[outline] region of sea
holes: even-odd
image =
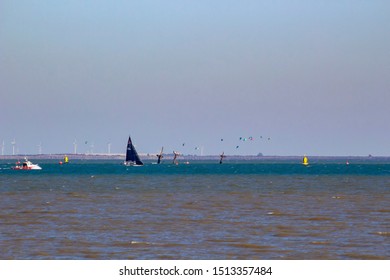
[[[33,160],[41,166],[43,170],[12,170],[14,160],[0,160],[0,259],[7,260],[250,260],[390,260],[390,158],[316,158],[307,166],[302,165],[300,159],[280,158],[264,160],[226,160],[221,165],[218,160],[180,162],[176,165],[167,160],[158,165],[151,161],[146,161],[143,167],[129,167],[122,165],[120,160],[72,160],[67,164],[60,165],[57,160]]]

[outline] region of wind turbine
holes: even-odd
[[[41,142],[37,145],[38,147],[38,154],[42,154],[42,146]]]
[[[109,141],[107,145],[108,145],[108,153],[110,156],[111,152],[111,144]]]
[[[5,145],[4,139],[2,143],[2,149],[1,147],[2,152],[2,155],[4,155],[4,151]]]
[[[77,143],[76,138],[73,143],[74,149],[74,154],[77,154]]]
[[[196,149],[194,150],[200,150],[200,156],[203,156],[203,152],[204,146],[199,146],[201,147],[198,146],[194,148]]]
[[[13,148],[12,149],[13,151],[13,155],[15,155],[15,148],[16,142],[15,137],[14,139],[11,143]]]

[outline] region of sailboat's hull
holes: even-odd
[[[143,164],[138,164],[134,162],[129,161],[125,161],[123,164],[123,165],[128,166],[143,166]]]

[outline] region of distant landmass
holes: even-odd
[[[72,153],[65,154],[59,153],[61,154],[30,154],[26,155],[22,154],[16,155],[6,155],[0,156],[0,159],[20,159],[26,157],[30,159],[62,159],[67,156],[71,159],[88,159],[95,160],[103,159],[110,160],[108,159],[117,160],[125,160],[125,154],[70,154]],[[211,160],[218,159],[221,157],[218,155],[179,155],[177,159],[194,160]],[[245,155],[247,156],[239,155],[231,155],[226,158],[247,159],[254,159],[265,158],[261,155]],[[141,159],[146,160],[157,160],[156,154],[140,154]],[[172,160],[175,154],[163,154],[163,160]]]
[[[69,160],[75,159],[76,160],[125,160],[125,154],[84,154],[60,153],[58,154],[32,154],[24,155],[26,154],[10,155],[0,155],[0,159],[22,159],[25,157],[32,160],[47,159],[63,160],[65,156],[69,156]],[[234,160],[251,161],[289,160],[296,160],[301,161],[303,156],[272,156],[259,154],[257,155],[226,155],[225,161]],[[367,156],[309,156],[311,162],[318,160],[334,160],[349,159],[366,160],[371,158],[380,159],[387,159],[390,157],[384,156],[375,156],[369,155]],[[178,156],[179,160],[189,161],[218,160],[220,159],[220,155],[182,155]],[[140,156],[142,160],[148,160],[152,161],[157,160],[156,154],[141,154]],[[169,161],[173,159],[174,155],[172,154],[163,154],[163,161]]]

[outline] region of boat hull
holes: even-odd
[[[16,166],[11,169],[18,170],[39,170],[43,169],[39,166],[37,165],[34,165],[30,166]]]
[[[138,164],[134,162],[126,162],[126,160],[123,164],[123,165],[128,166],[135,166],[135,167],[139,166],[143,166],[143,164]]]

